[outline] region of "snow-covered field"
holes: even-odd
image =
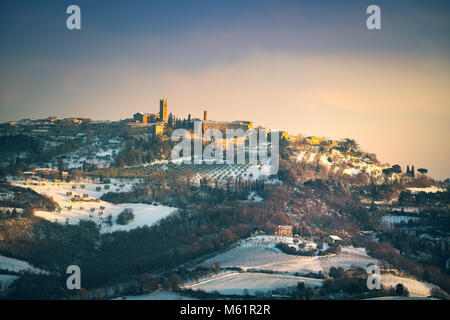
[[[24,271],[28,271],[38,273],[46,273],[46,271],[36,268],[30,265],[29,263],[25,261],[7,257],[0,255],[0,269],[5,270],[16,272]]]
[[[402,283],[408,290],[412,294],[423,296],[428,296],[431,294],[431,290],[436,286],[429,283],[403,277],[396,276],[388,274],[381,274],[381,284],[386,287],[395,287],[398,283]]]
[[[362,172],[363,172],[369,175],[380,176],[383,169],[389,167],[387,164],[374,163],[373,161],[367,158],[360,158],[344,154],[338,150],[332,149],[329,151],[319,151],[318,147],[307,146],[299,148],[297,155],[295,157],[298,162],[305,162],[312,163],[317,159],[319,159],[320,164],[326,167],[326,168],[335,172],[341,170],[343,174],[354,176]]]
[[[17,279],[19,278],[18,276],[10,275],[6,275],[0,274],[0,292],[4,291],[7,288]]]
[[[361,267],[365,268],[369,264],[378,262],[378,260],[368,256],[363,248],[343,247],[340,254],[325,256],[299,256],[284,254],[274,247],[277,242],[284,242],[293,246],[293,237],[261,236],[251,237],[246,239],[236,246],[203,262],[204,265],[211,265],[216,261],[220,263],[222,267],[239,267],[243,269],[272,270],[278,272],[282,272],[306,274],[310,272],[319,272],[328,273],[331,267],[341,267],[347,269],[353,266]],[[313,247],[312,243],[307,245]]]
[[[381,223],[386,224],[397,224],[405,222],[406,223],[410,221],[417,221],[421,218],[409,216],[387,215],[385,216],[383,216],[381,220]]]
[[[278,288],[284,288],[295,287],[300,282],[305,283],[305,286],[312,287],[320,287],[323,280],[290,275],[259,273],[249,273],[230,273],[220,274],[195,284],[187,285],[182,288],[189,288],[195,290],[202,290],[206,292],[211,292],[216,291],[222,294],[231,294],[242,295],[246,292],[253,294],[260,292],[266,293]]]
[[[423,188],[408,188],[406,189],[412,192],[410,193],[416,193],[423,192],[428,193],[445,192],[445,189],[434,186],[429,186],[431,187]]]
[[[255,165],[247,164],[203,164],[201,165],[192,166],[191,169],[195,172],[194,179],[195,182],[199,183],[200,179],[205,178],[218,181],[225,182],[229,179],[233,179],[239,178],[253,180],[259,179],[266,178],[271,175],[271,168],[270,164],[253,164]]]
[[[100,224],[102,228],[101,232],[127,231],[145,225],[151,225],[174,212],[176,208],[159,205],[154,205],[134,203],[124,203],[116,205],[99,199],[103,194],[109,191],[123,192],[131,190],[133,181],[123,181],[111,180],[112,182],[106,185],[110,187],[105,190],[105,184],[96,183],[87,181],[75,183],[56,182],[41,182],[37,185],[28,184],[25,182],[14,182],[17,186],[28,187],[41,194],[44,194],[53,198],[61,208],[60,212],[35,211],[35,215],[53,222],[76,224],[81,220],[90,220]],[[115,224],[115,217],[126,208],[132,209],[135,216],[133,221],[126,225],[121,225]],[[108,215],[112,216],[113,226],[108,226],[105,222]],[[72,201],[75,195],[79,196],[78,201]]]
[[[368,300],[441,300],[437,298],[426,298],[422,296],[419,297],[417,296],[412,295],[408,297],[402,296],[392,296],[380,297],[365,299]]]
[[[348,168],[343,171],[346,174],[354,176],[355,175],[359,174],[361,172],[360,169],[352,168]]]
[[[226,267],[239,267],[245,270],[248,269],[271,270],[283,272],[298,272],[302,273],[317,272],[323,269],[316,257],[301,257],[280,253],[271,248],[255,247],[237,247],[216,256],[206,261],[205,264],[210,265],[216,261],[220,262],[221,266]]]
[[[355,248],[350,246],[348,247],[343,247],[340,253],[336,255],[331,255],[319,257],[319,260],[322,266],[322,271],[328,273],[331,267],[341,267],[346,270],[353,267],[366,268],[370,264],[378,264],[378,260],[367,255],[365,248]]]

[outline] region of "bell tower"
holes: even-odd
[[[160,116],[160,121],[168,122],[167,121],[167,99],[161,99],[160,102],[160,110],[159,114]]]

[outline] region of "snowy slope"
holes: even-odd
[[[114,190],[127,191],[131,190],[131,182],[116,183],[119,185],[114,187],[114,179],[110,184],[111,188],[105,191],[105,184],[99,184],[87,181],[76,183],[64,183],[66,182],[57,183],[49,182],[41,183],[37,186],[33,185],[26,186],[37,192],[51,197],[57,202],[61,209],[60,212],[35,211],[35,215],[50,221],[63,223],[76,224],[82,219],[94,221],[102,226],[101,232],[128,231],[146,225],[151,225],[174,212],[176,208],[159,205],[154,205],[134,203],[122,203],[116,205],[99,199],[102,195],[110,190]],[[115,217],[126,208],[132,209],[135,216],[134,220],[125,226],[115,224]],[[74,195],[78,195],[82,198],[84,194],[88,195],[87,199],[96,200],[91,202],[79,201],[70,201]],[[113,226],[111,227],[105,223],[107,215],[112,215]],[[24,182],[17,182],[14,184],[24,187]],[[83,184],[84,188],[80,188]],[[75,189],[71,188],[75,185]],[[97,190],[98,186],[101,190]]]
[[[195,290],[202,290],[206,292],[211,292],[216,291],[222,294],[233,295],[231,294],[242,295],[246,293],[253,294],[260,292],[266,293],[278,288],[283,288],[296,287],[299,282],[303,282],[308,287],[320,287],[323,280],[318,279],[314,279],[297,276],[277,274],[257,273],[226,273],[224,274],[219,274],[216,276],[200,282],[200,283],[183,286],[183,288],[189,288]]]

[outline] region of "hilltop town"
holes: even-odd
[[[117,121],[50,117],[36,120],[24,119],[0,124],[0,295],[12,298],[113,298],[137,296],[147,298],[213,298],[362,299],[397,295],[421,298],[447,298],[450,287],[449,181],[437,181],[428,176],[428,169],[382,163],[375,156],[360,149],[356,141],[350,138],[339,140],[324,137],[295,135],[279,131],[279,171],[270,174],[271,163],[188,163],[171,161],[171,151],[176,143],[171,140],[172,131],[182,128],[192,133],[195,123],[201,123],[203,130],[264,130],[270,135],[270,129],[255,125],[252,121],[211,121],[205,109],[202,118],[181,118],[169,112],[167,99],[160,99],[159,113],[136,112],[129,118]],[[83,290],[75,294],[61,287],[66,266],[78,264],[83,271]],[[370,290],[365,286],[366,267],[377,264],[382,273],[382,289]],[[244,143],[247,158],[252,151],[244,139],[232,138],[231,144]]]

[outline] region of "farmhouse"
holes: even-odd
[[[160,121],[161,122],[152,123],[144,122],[146,123],[136,122],[132,122],[126,123],[126,126],[130,128],[150,128],[150,132],[155,135],[160,136],[163,134],[164,130],[164,122]]]
[[[334,243],[342,241],[342,240],[339,236],[335,235],[329,235],[329,240],[331,244],[335,244]]]
[[[152,123],[160,120],[160,115],[156,113],[145,113],[137,112],[139,113],[135,113],[133,116],[134,121],[140,123]]]
[[[139,113],[135,113],[133,116],[134,121],[137,122],[143,123],[147,123],[149,115],[145,113],[137,112]]]
[[[158,121],[167,122],[167,99],[161,99],[160,102],[160,112],[158,113],[146,113],[138,112],[133,115],[133,120],[138,123],[153,123]]]
[[[274,233],[276,234],[274,235],[291,236],[292,236],[292,226],[286,225],[280,225],[278,227],[278,231]]]

